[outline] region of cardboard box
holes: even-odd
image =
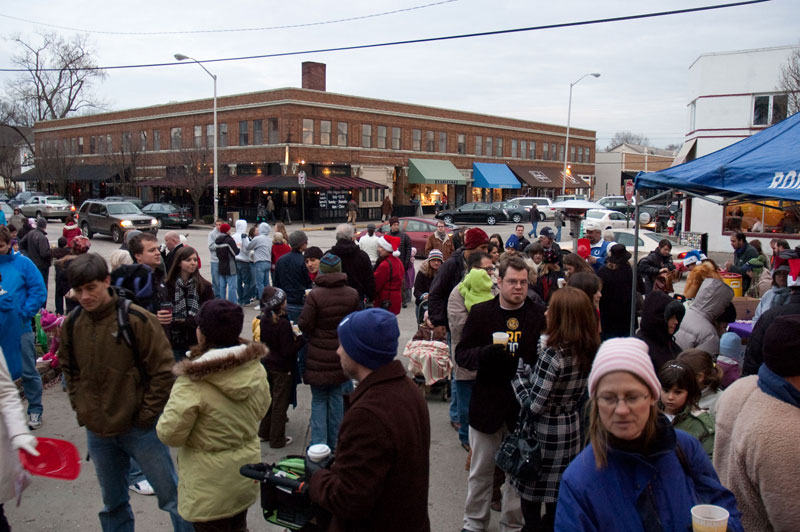
[[[742,297],[733,297],[733,303],[736,309],[736,316],[737,320],[752,320],[757,306],[760,302],[760,298]]]

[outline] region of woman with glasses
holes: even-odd
[[[600,342],[598,319],[592,303],[585,293],[575,288],[566,287],[553,294],[546,314],[547,330],[540,341],[535,366],[521,363],[512,384],[518,401],[522,408],[520,415],[520,429],[525,437],[536,437],[542,449],[542,465],[538,480],[530,482],[512,476],[511,484],[520,494],[522,511],[525,522],[523,532],[552,530],[561,476],[570,462],[581,451],[579,404],[584,394],[591,365]],[[540,515],[542,503],[545,507],[545,516]]]
[[[647,344],[637,338],[618,338],[608,340],[601,345],[595,358],[589,378],[590,410],[589,444],[572,462],[563,475],[559,491],[555,525],[558,530],[584,531],[615,530],[643,531],[656,530],[691,530],[691,507],[700,504],[711,504],[723,507],[729,512],[728,531],[742,531],[741,516],[732,493],[720,484],[718,477],[700,442],[689,434],[673,428],[669,421],[657,408],[661,387],[648,354]]]

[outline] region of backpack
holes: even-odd
[[[118,294],[122,296],[126,299],[142,306],[146,306],[146,302],[154,297],[153,275],[153,271],[148,267],[142,264],[131,264],[129,265],[123,265],[111,272],[111,285],[118,290]]]
[[[136,337],[130,324],[130,316],[131,314],[146,322],[147,316],[138,310],[130,308],[132,301],[125,297],[125,289],[121,290],[115,290],[118,296],[116,313],[118,328],[117,343],[124,341],[127,346],[133,351],[134,358],[134,362],[140,374],[142,382],[146,388],[149,382],[149,376],[146,372],[139,353]],[[83,310],[81,306],[77,306],[67,315],[66,322],[66,333],[69,340],[68,345],[68,354],[73,363],[70,370],[70,377],[74,377],[74,370],[77,366],[77,362],[74,357],[73,344],[72,342],[75,322]]]

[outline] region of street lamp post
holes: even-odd
[[[218,187],[218,138],[217,107],[217,76],[211,73],[202,63],[191,57],[181,54],[174,54],[175,59],[179,61],[190,60],[198,64],[213,80],[213,126],[214,130],[213,141],[213,167],[212,171],[213,177],[213,213],[215,222],[219,217],[218,196],[219,198]]]
[[[567,174],[569,151],[569,138],[570,130],[571,112],[572,90],[574,86],[587,76],[592,76],[596,78],[600,77],[600,73],[587,73],[574,82],[570,84],[568,114],[565,148],[562,187],[562,195],[565,194]]]

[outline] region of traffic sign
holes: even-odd
[[[301,186],[305,186],[306,182],[306,175],[305,171],[301,170],[298,174],[298,184]]]
[[[628,180],[625,180],[625,196],[626,200],[631,201],[632,198],[634,193],[634,181],[630,179],[626,179]]]

